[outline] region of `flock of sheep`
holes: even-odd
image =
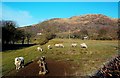
[[[64,48],[64,45],[60,43],[58,44],[53,45],[57,48]],[[79,45],[81,46],[79,47],[84,48],[88,48],[88,46],[84,43],[83,43]],[[73,43],[72,42],[71,47],[77,47],[77,43]],[[43,51],[43,49],[39,46],[38,48],[37,46],[37,51]],[[50,45],[47,46],[48,49],[52,49],[53,47]]]
[[[20,70],[19,69],[24,67],[24,58],[22,57],[17,57],[16,56],[15,61],[16,70]],[[60,43],[58,44],[53,45],[57,48],[64,48],[64,45]],[[83,43],[79,45],[81,46],[79,47],[84,48],[88,48],[88,46],[84,43]],[[77,47],[77,43],[73,43],[72,42],[71,47]],[[39,46],[38,48],[37,46],[37,51],[43,51],[43,49]],[[50,45],[47,46],[48,49],[52,49],[53,47]]]

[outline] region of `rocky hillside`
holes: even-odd
[[[100,32],[101,33],[105,35],[114,38],[112,37],[116,38],[117,36],[117,32],[118,26],[117,19],[111,18],[104,15],[98,14],[87,14],[89,15],[75,16],[74,16],[70,18],[56,18],[44,21],[40,23],[34,25],[28,26],[21,28],[28,32],[31,32],[35,34],[39,32],[41,33],[50,32],[58,34],[71,33],[71,34],[78,33],[76,34],[81,33],[85,33],[81,35],[88,35],[92,37],[95,36],[100,36]],[[105,33],[102,33],[103,32]]]

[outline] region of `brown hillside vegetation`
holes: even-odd
[[[97,36],[102,37],[106,36],[110,38],[115,39],[117,38],[117,31],[118,27],[117,23],[118,25],[117,19],[108,17],[104,15],[100,14],[87,14],[89,15],[78,16],[74,16],[70,18],[55,18],[48,20],[42,22],[37,24],[21,28],[21,29],[25,29],[25,31],[30,32],[32,32],[34,35],[39,32],[45,33],[46,32],[58,33],[69,32],[68,30],[72,31],[70,32],[73,33],[79,31],[86,31],[88,32],[81,35],[87,35],[92,39],[96,39]],[[103,32],[104,32],[105,30],[105,33],[100,33]],[[104,36],[101,35],[105,34],[104,35]],[[83,32],[78,32],[81,33]]]

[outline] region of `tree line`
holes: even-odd
[[[25,43],[29,44],[30,42],[34,44],[38,44],[42,45],[45,44],[50,40],[54,38],[55,38],[55,34],[54,34],[50,32],[44,32],[44,34],[40,36],[33,35],[31,31],[27,31],[24,29],[18,28],[18,24],[17,26],[16,22],[9,20],[2,20],[1,22],[0,20],[0,24],[2,28],[2,42],[3,46],[5,44],[14,44],[19,43],[24,44]]]
[[[120,34],[120,29],[118,28],[117,30],[117,28],[112,30],[112,28],[106,27],[100,27],[102,28],[94,29],[90,29],[82,28],[79,30],[73,31],[66,33],[61,33],[57,34],[57,36],[55,37],[62,38],[69,38],[78,39],[82,39],[87,36],[90,38],[88,39],[95,40],[115,40],[120,39],[120,35],[119,32]]]
[[[16,22],[9,20],[2,20],[0,24],[2,28],[2,42],[3,46],[5,44],[14,44],[19,42],[23,44],[25,43],[25,39],[27,39],[27,42],[29,45],[31,34],[26,32],[23,30],[18,29],[17,26]]]

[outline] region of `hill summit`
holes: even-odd
[[[101,36],[103,34],[104,36],[108,36],[113,38],[117,38],[117,32],[118,26],[117,19],[113,18],[111,18],[107,16],[100,14],[87,14],[89,15],[75,16],[68,18],[55,18],[47,20],[37,24],[21,28],[24,29],[25,29],[25,31],[34,33],[35,34],[39,32],[43,33],[48,32],[54,33],[58,35],[64,35],[69,33],[74,34],[74,33],[78,34],[83,33],[80,35],[89,35],[91,38],[97,36]]]

